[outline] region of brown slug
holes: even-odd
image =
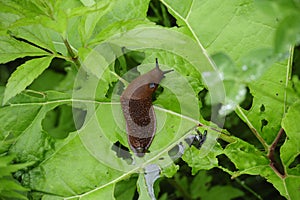
[[[144,156],[150,146],[156,131],[156,119],[154,111],[152,104],[152,95],[155,91],[166,73],[173,71],[173,70],[162,71],[159,67],[157,57],[156,60],[156,67],[147,73],[138,77],[132,81],[124,91],[120,97],[122,110],[125,118],[126,123],[126,127],[128,142],[130,147],[135,154],[140,157]]]

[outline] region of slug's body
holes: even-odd
[[[152,104],[152,95],[157,88],[160,81],[164,78],[164,74],[165,74],[174,70],[163,71],[159,68],[158,63],[156,58],[156,67],[147,73],[138,77],[131,82],[121,96],[121,104],[123,112],[126,122],[126,129],[128,138],[128,142],[131,149],[139,156],[143,156],[149,147],[152,141],[156,131],[156,119],[154,111]]]

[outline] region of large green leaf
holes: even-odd
[[[246,76],[256,79],[263,74],[262,65],[255,64],[243,61],[243,57],[254,51],[259,51],[262,48],[272,48],[275,31],[276,26],[277,26],[274,15],[266,17],[259,9],[254,6],[253,2],[248,0],[240,1],[225,2],[220,0],[212,1],[187,1],[184,5],[179,1],[162,0],[169,10],[177,18],[178,22],[182,27],[182,31],[187,33],[197,41],[198,45],[203,49],[203,51],[212,55],[220,52],[224,52],[231,57],[235,63],[227,64],[225,69],[220,66],[224,60],[216,60],[217,67],[220,69],[220,75],[224,82],[224,88],[226,92],[225,104],[221,109],[220,114],[225,115],[234,110],[237,105],[244,100],[246,92],[245,88]],[[215,74],[202,74],[206,83],[213,86]],[[268,65],[263,65],[265,69],[273,63],[268,63]],[[227,68],[235,68],[234,72]],[[258,63],[262,62],[265,57],[258,61]],[[255,55],[261,54],[258,52]],[[240,74],[243,76],[236,76]]]
[[[229,111],[234,109],[243,99],[236,95],[245,95],[245,86],[249,87],[251,93],[254,97],[251,109],[248,111],[238,107],[237,112],[242,120],[246,122],[265,148],[266,152],[264,153],[246,143],[241,146],[241,141],[227,145],[225,153],[236,166],[239,170],[236,175],[241,173],[254,174],[259,174],[265,177],[280,191],[281,195],[292,198],[294,185],[286,183],[284,177],[278,176],[277,171],[268,165],[270,161],[267,157],[271,147],[270,145],[275,139],[280,129],[282,119],[289,103],[286,96],[287,92],[286,90],[290,68],[286,61],[280,63],[274,64],[276,57],[272,52],[276,29],[277,25],[276,18],[280,20],[281,14],[277,12],[266,15],[251,1],[235,1],[231,2],[217,1],[188,1],[185,5],[178,1],[163,0],[162,2],[166,5],[170,12],[177,18],[178,22],[182,27],[182,31],[193,37],[203,49],[211,54],[220,52],[224,52],[231,58],[227,58],[219,54],[214,58],[221,74],[226,92],[226,99],[224,108],[228,108]],[[193,170],[197,170],[197,162],[188,161],[192,167],[193,165]]]

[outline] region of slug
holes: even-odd
[[[137,156],[142,157],[147,151],[152,142],[156,131],[156,119],[154,111],[152,104],[152,95],[155,91],[166,73],[173,71],[173,70],[162,71],[159,67],[157,57],[156,60],[156,67],[147,73],[138,77],[132,81],[124,91],[120,97],[122,110],[125,118],[126,124],[126,128],[128,143],[131,149]]]

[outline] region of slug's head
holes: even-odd
[[[156,60],[156,67],[147,73],[138,77],[131,82],[123,93],[122,96],[127,99],[136,99],[134,100],[144,99],[152,96],[152,95],[157,88],[159,84],[164,77],[165,74],[170,72],[174,70],[172,70],[162,71],[159,67],[157,57]]]

